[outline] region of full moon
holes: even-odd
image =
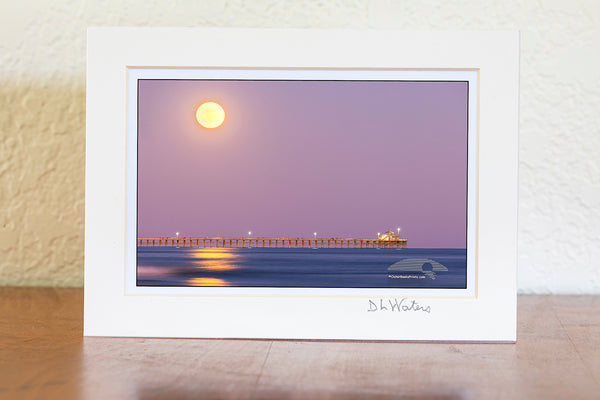
[[[214,102],[205,102],[198,107],[196,111],[196,118],[199,124],[204,127],[211,129],[219,127],[224,121],[225,117],[225,113],[223,108],[218,103]]]

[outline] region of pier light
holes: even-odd
[[[176,232],[177,239],[179,236],[179,232]]]
[[[380,238],[380,232],[377,233],[378,239]]]
[[[398,227],[397,229],[398,235],[399,235],[401,228]]]
[[[249,231],[248,234],[248,236],[251,236],[251,231]]]
[[[315,240],[317,235],[317,234],[315,231],[314,234]]]

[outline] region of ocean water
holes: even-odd
[[[250,287],[307,287],[356,288],[466,288],[466,249],[370,249],[240,248],[137,247],[137,286],[227,286]]]

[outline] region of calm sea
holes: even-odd
[[[466,249],[376,249],[240,248],[207,248],[137,247],[137,281],[139,286],[229,286],[252,287],[338,287],[361,288],[466,288]]]

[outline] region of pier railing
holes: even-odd
[[[172,237],[149,237],[149,238],[137,238],[137,246],[142,247],[187,247],[210,248],[320,248],[406,248],[408,239],[394,239],[390,240],[372,239],[336,238],[251,238],[247,237],[235,238],[205,237],[174,238]]]

